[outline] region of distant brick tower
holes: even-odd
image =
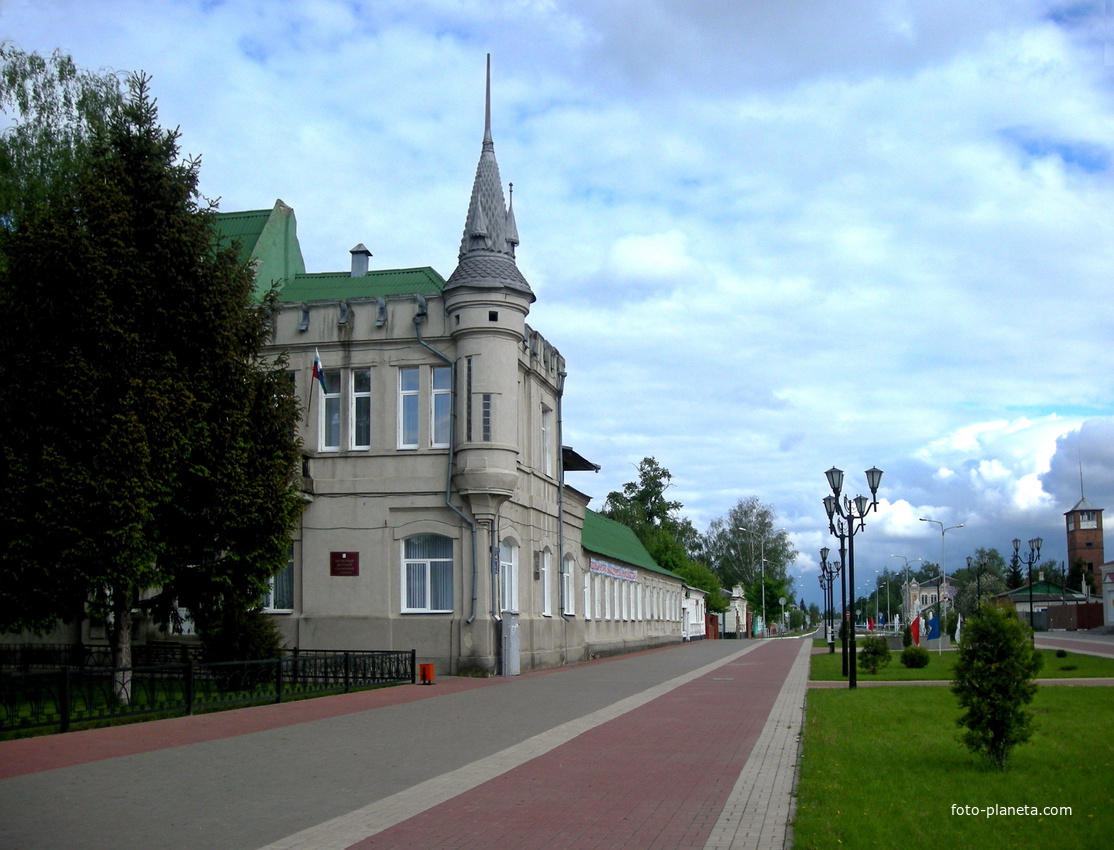
[[[1065,513],[1066,523],[1068,564],[1069,569],[1078,562],[1082,562],[1095,581],[1093,585],[1101,593],[1102,583],[1101,566],[1105,563],[1102,520],[1102,510],[1089,503],[1084,497],[1072,509]]]

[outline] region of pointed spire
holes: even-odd
[[[458,267],[449,278],[447,289],[456,286],[507,287],[528,293],[533,301],[533,293],[515,264],[515,248],[520,243],[511,203],[511,209],[505,203],[491,132],[491,61],[488,53],[485,92],[485,108],[483,140],[460,247]]]
[[[494,153],[494,147],[491,132],[491,58],[490,53],[487,54],[486,69],[485,106],[485,126],[482,147],[482,151]]]

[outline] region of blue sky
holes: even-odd
[[[484,54],[493,53],[493,131],[502,178],[514,183],[520,266],[539,298],[528,320],[568,361],[565,440],[604,469],[569,477],[600,504],[650,454],[673,473],[675,497],[700,529],[752,493],[773,506],[802,554],[796,567],[806,599],[818,599],[817,551],[830,542],[820,501],[830,465],[848,470],[848,488],[865,487],[862,469],[882,467],[881,510],[857,542],[858,576],[901,564],[890,555],[939,560],[940,533],[920,516],[966,527],[948,534],[949,568],[981,546],[1007,551],[1012,537],[1043,536],[1048,557],[1066,557],[1062,515],[1080,496],[1080,464],[1087,498],[1114,513],[1114,372],[1111,368],[1114,252],[1114,78],[1103,4],[1018,0],[783,0],[767,2],[656,0],[399,0],[391,1],[6,0],[0,3],[0,35],[29,50],[64,49],[83,67],[148,71],[164,125],[181,127],[183,152],[202,156],[202,190],[225,210],[265,208],[280,198],[295,208],[308,269],[344,270],[352,244],[366,243],[378,268],[431,265],[446,276],[454,264],[482,133]]]

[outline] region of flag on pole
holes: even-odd
[[[940,615],[936,613],[928,622],[928,627],[927,640],[940,639]]]
[[[914,617],[910,624],[910,629],[914,645],[920,645],[920,625],[921,621],[919,617]]]
[[[327,389],[320,357],[318,350],[315,347],[315,356],[313,364],[313,370],[312,377],[319,382],[323,393],[327,393]]]
[[[874,622],[873,618],[868,618],[868,631],[873,632],[874,630]]]
[[[958,616],[956,629],[955,636],[957,646],[960,640],[962,622],[962,616],[960,613]]]

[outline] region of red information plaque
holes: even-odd
[[[330,576],[359,576],[359,552],[330,552]]]

